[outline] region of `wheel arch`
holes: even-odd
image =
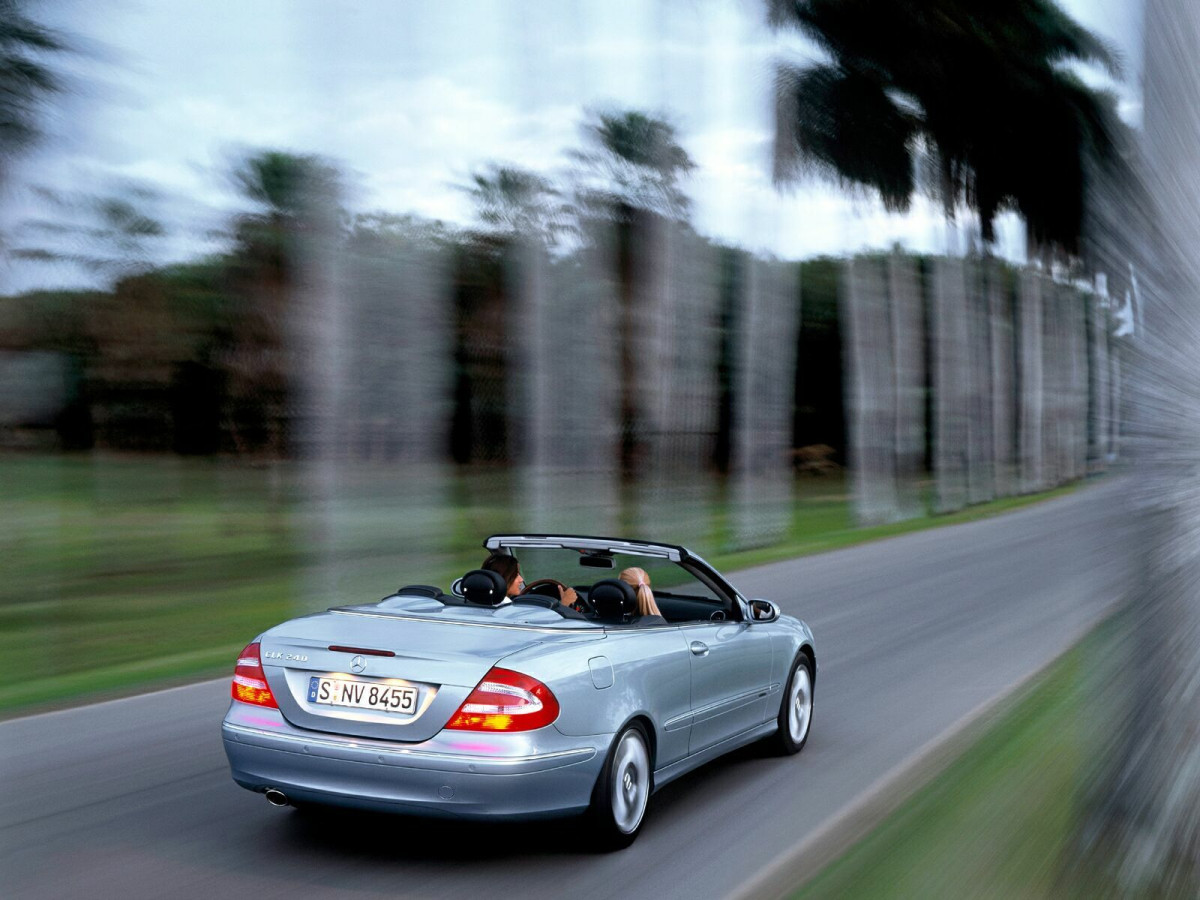
[[[653,722],[648,713],[640,711],[630,716],[617,731],[614,740],[631,724],[638,723],[646,735],[651,764],[651,778],[657,759],[657,743],[658,739],[656,729]]]
[[[641,710],[628,716],[621,725],[613,734],[609,748],[605,755],[605,765],[619,738],[629,726],[635,723],[639,724],[647,740],[651,766],[650,764],[651,794],[655,789],[654,773],[657,756],[657,735],[653,722],[648,713]],[[593,789],[594,793],[604,776],[603,769],[598,774]]]
[[[798,651],[798,655],[802,655],[807,658],[810,666],[810,674],[814,687],[817,675],[817,669],[815,653],[810,642],[805,641],[801,645]]]

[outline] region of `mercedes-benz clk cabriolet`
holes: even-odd
[[[752,741],[765,740],[781,754],[797,754],[809,738],[817,666],[812,631],[767,600],[746,598],[705,560],[677,545],[592,537],[494,534],[483,545],[495,556],[515,557],[531,584],[515,597],[495,569],[473,570],[454,582],[447,594],[436,586],[410,585],[376,603],[336,607],[274,626],[247,645],[237,661],[222,737],[235,782],[278,806],[330,805],[464,818],[534,818],[587,813],[599,841],[613,849],[629,845],[640,830],[651,793],[695,767]],[[648,615],[634,588],[614,573],[633,566],[646,574],[659,615]]]

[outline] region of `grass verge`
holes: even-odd
[[[1095,875],[1068,863],[1083,799],[1110,719],[1095,685],[1112,665],[1117,627],[1111,619],[1096,629],[1031,683],[968,750],[848,851],[791,895],[797,900],[823,900],[827,898],[938,898],[945,897],[1048,898],[1096,896]]]
[[[518,480],[509,472],[362,465],[341,474],[337,505],[322,518],[327,532],[318,535],[301,469],[293,465],[133,456],[43,456],[8,454],[0,457],[0,555],[6,563],[0,601],[0,716],[147,689],[191,678],[225,674],[236,651],[262,629],[290,616],[358,598],[370,601],[409,581],[444,584],[481,561],[480,538],[491,532],[521,529]],[[691,544],[722,569],[735,569],[1002,513],[1071,490],[998,501],[953,514],[864,529],[854,528],[843,482],[838,479],[796,481],[787,538],[773,546],[730,552],[733,512],[721,484],[688,485],[684,491],[663,490],[667,502],[654,507],[663,537]],[[635,519],[636,494],[622,502],[617,516]]]

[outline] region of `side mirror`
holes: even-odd
[[[780,614],[780,610],[775,604],[763,599],[754,599],[749,603],[752,620],[758,622],[768,622],[776,620]]]

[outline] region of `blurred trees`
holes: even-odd
[[[7,160],[31,147],[42,135],[40,116],[43,103],[63,89],[63,83],[52,67],[51,60],[68,49],[63,37],[42,26],[27,14],[28,3],[18,0],[0,0],[0,188],[7,181]]]
[[[39,217],[22,221],[20,230],[25,240],[11,251],[15,257],[53,265],[68,264],[105,278],[116,280],[149,269],[155,243],[166,236],[166,228],[153,212],[159,195],[145,184],[127,182],[111,185],[108,191],[97,193],[66,193],[47,187],[34,187],[33,192],[47,212]]]
[[[1200,886],[1200,589],[1200,498],[1197,457],[1200,446],[1200,390],[1197,383],[1197,349],[1200,345],[1200,267],[1195,250],[1200,236],[1200,7],[1191,0],[1148,0],[1145,15],[1144,183],[1147,206],[1143,238],[1151,259],[1141,286],[1144,303],[1130,351],[1130,447],[1136,468],[1129,483],[1129,512],[1138,525],[1138,541],[1133,553],[1141,564],[1124,587],[1124,606],[1118,618],[1128,629],[1114,683],[1098,688],[1112,712],[1112,754],[1103,777],[1092,786],[1093,820],[1088,832],[1090,855],[1083,865],[1098,867],[1116,883],[1115,896],[1195,897]]]
[[[672,123],[638,110],[617,113],[595,113],[582,127],[588,146],[572,154],[578,165],[576,193],[582,214],[598,221],[590,230],[592,239],[604,240],[604,223],[610,223],[618,302],[620,470],[625,478],[635,477],[646,462],[652,414],[647,407],[652,392],[648,386],[662,383],[661,361],[651,350],[655,343],[654,332],[660,318],[653,304],[665,296],[663,268],[667,260],[666,237],[669,223],[687,223],[690,204],[681,182],[696,166],[679,141]]]
[[[985,243],[993,241],[995,216],[1008,209],[1020,212],[1037,244],[1056,244],[1072,252],[1078,245],[1087,190],[1087,161],[1110,158],[1118,125],[1113,95],[1089,89],[1070,69],[1071,63],[1094,63],[1119,72],[1115,52],[1047,0],[981,4],[970,0],[929,0],[918,5],[879,0],[767,0],[772,23],[781,27],[796,27],[816,41],[832,59],[803,69],[785,65],[778,72],[776,178],[787,182],[806,163],[842,182],[874,189],[889,209],[906,210],[918,185],[918,167],[931,169],[930,187],[951,217],[962,206],[978,212]]]
[[[457,247],[459,282],[456,292],[455,411],[451,442],[454,460],[464,463],[476,455],[488,460],[514,460],[523,454],[523,433],[528,423],[514,421],[526,417],[525,374],[532,341],[533,312],[544,282],[548,251],[562,252],[579,238],[578,209],[564,191],[548,178],[514,166],[493,164],[475,173],[465,189],[475,205],[477,217],[486,230]]]
[[[149,192],[55,200],[66,223],[45,222],[48,261],[75,261],[116,278],[113,288],[61,299],[54,293],[3,301],[6,343],[13,351],[77,348],[77,437],[61,444],[280,458],[301,455],[299,443],[318,423],[343,452],[372,458],[507,463],[554,459],[556,465],[573,466],[582,454],[666,492],[679,472],[730,471],[738,493],[746,474],[775,465],[793,447],[828,445],[819,458],[841,459],[844,442],[842,363],[855,321],[837,307],[847,282],[835,260],[782,264],[709,241],[689,228],[684,178],[693,166],[670,124],[641,112],[593,114],[570,171],[554,179],[499,164],[480,169],[464,187],[477,207],[480,229],[459,230],[410,216],[376,213],[349,216],[339,207],[339,172],[321,158],[276,151],[252,152],[234,161],[229,176],[245,206],[230,218],[225,251],[192,263],[152,267],[150,246],[161,234]],[[882,293],[884,371],[901,373],[892,402],[909,410],[883,429],[894,436],[896,472],[904,472],[895,505],[906,513],[921,509],[928,452],[924,412],[929,394],[923,359],[938,264],[897,253],[855,261]],[[1012,327],[1010,274],[995,298],[999,327]],[[803,267],[806,289],[801,323],[797,277]],[[72,315],[41,315],[66,305]]]
[[[1112,95],[1090,89],[1071,71],[1071,64],[1096,64],[1118,73],[1116,54],[1047,0],[981,4],[964,0],[934,0],[916,5],[878,0],[767,0],[770,20],[778,28],[796,28],[817,42],[830,59],[804,68],[783,64],[777,71],[775,178],[785,184],[810,170],[877,193],[888,210],[905,211],[920,188],[939,198],[949,220],[963,207],[978,213],[984,244],[993,242],[996,215],[1010,209],[1024,217],[1032,258],[1045,246],[1069,254],[1078,252],[1092,180],[1116,176],[1121,167],[1114,145],[1121,129]],[[1012,489],[1010,453],[1003,441],[1009,433],[1007,391],[1017,382],[1025,395],[1020,406],[1039,420],[1027,429],[1026,468],[1040,474],[1023,479],[1028,490],[1041,483],[1043,439],[1034,436],[1044,415],[1040,362],[1023,378],[1015,378],[1003,333],[1008,318],[1001,273],[989,259],[980,264],[937,262],[935,302],[931,307],[937,509],[949,511]],[[918,506],[899,498],[913,496],[910,436],[924,431],[923,408],[911,399],[923,381],[923,350],[909,326],[921,318],[918,300],[901,268],[887,279],[845,277],[854,434],[865,444],[856,479],[864,521],[884,522],[914,514]],[[1073,338],[1054,302],[1043,308],[1038,284],[1018,293],[1023,331],[1038,333],[1021,344],[1041,360],[1041,331],[1053,347]],[[894,374],[890,379],[874,368],[879,353],[889,355]],[[877,315],[857,314],[859,306],[879,310]],[[967,305],[969,296],[989,299]]]
[[[643,210],[677,221],[686,221],[691,204],[679,181],[696,167],[679,142],[674,126],[666,120],[641,111],[632,110],[619,113],[595,113],[582,127],[588,146],[571,154],[579,165],[577,195],[593,215],[627,217],[634,210]]]
[[[578,233],[576,208],[549,179],[517,167],[493,164],[482,171],[475,173],[466,189],[475,204],[480,221],[508,239],[520,237],[554,246],[565,238]]]
[[[266,150],[245,157],[231,174],[243,197],[257,207],[236,217],[233,229],[234,246],[227,274],[232,302],[228,312],[228,331],[220,351],[227,380],[226,412],[230,436],[241,453],[255,450],[282,457],[295,439],[296,385],[301,366],[311,366],[314,360],[304,358],[297,305],[303,270],[310,256],[305,241],[319,235],[322,210],[336,205],[337,171],[318,157]]]

